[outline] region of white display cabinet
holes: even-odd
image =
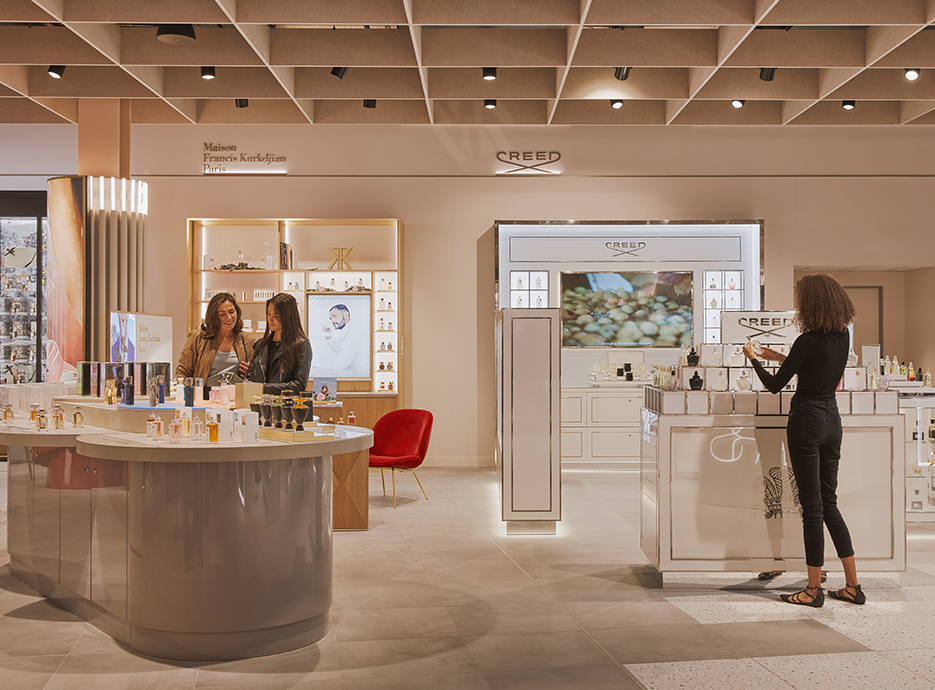
[[[899,403],[900,410],[905,416],[906,500],[907,520],[917,522],[935,521],[935,394],[921,395],[908,393],[900,394]]]
[[[400,300],[403,275],[400,267],[402,223],[394,219],[357,220],[257,219],[200,219],[190,221],[189,230],[192,270],[189,330],[202,322],[209,299],[220,291],[233,293],[242,307],[246,330],[260,336],[266,328],[265,301],[280,291],[295,296],[303,325],[311,341],[314,354],[312,376],[337,377],[340,391],[399,393],[405,362],[401,335],[403,312]],[[361,354],[346,361],[337,353],[341,346],[349,348],[351,330],[346,326],[353,326],[355,348],[360,343]],[[331,313],[337,305],[347,315],[345,324],[331,322]],[[334,368],[316,371],[316,367],[332,362]]]

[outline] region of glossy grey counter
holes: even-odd
[[[372,443],[371,431],[348,427],[349,438],[296,444],[273,441],[222,446],[157,445],[140,435],[94,429],[47,433],[0,429],[0,444],[9,445],[9,506],[8,541],[13,575],[135,650],[153,656],[181,659],[232,659],[276,653],[314,643],[326,633],[332,594],[331,454],[367,449]]]

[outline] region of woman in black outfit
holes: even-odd
[[[286,390],[300,392],[306,389],[312,357],[311,345],[304,332],[295,297],[286,293],[279,293],[267,301],[267,326],[264,336],[256,343],[246,376],[251,381],[264,384],[263,392],[269,394],[280,394]]]
[[[797,374],[797,388],[791,402],[787,426],[787,446],[801,505],[809,586],[796,594],[780,596],[786,602],[820,608],[824,601],[821,577],[824,555],[824,525],[828,529],[844,570],[846,587],[828,594],[834,598],[861,605],[867,600],[858,581],[854,553],[848,529],[837,506],[836,490],[842,438],[842,427],[834,393],[844,373],[849,347],[847,327],[856,315],[853,304],[841,285],[833,277],[820,274],[802,277],[795,285],[796,322],[801,333],[786,356],[767,347],[756,352],[753,342],[743,347],[764,386],[772,393],[777,393]],[[766,372],[757,357],[782,363],[776,375]]]

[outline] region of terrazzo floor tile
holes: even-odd
[[[745,653],[699,623],[689,625],[646,627],[631,627],[624,629],[595,630],[590,632],[596,640],[622,664],[646,662],[681,661],[712,659],[727,659],[744,657]]]
[[[933,655],[931,649],[912,649],[910,650],[905,650],[883,651],[879,653],[892,661],[909,670],[925,678],[935,679],[935,655]]]
[[[901,690],[933,690],[935,684],[875,652],[856,652],[856,653],[785,656],[778,657],[756,658],[757,662],[798,690],[823,690],[827,688],[846,688],[850,690],[897,688]]]
[[[493,690],[636,690],[642,688],[629,673],[615,665],[613,666],[592,666],[488,672],[487,677]]]
[[[665,573],[663,579],[663,589],[758,589],[758,584],[756,580],[756,573],[703,573],[688,572],[684,573]]]
[[[867,651],[867,648],[848,637],[831,629],[819,621],[812,619],[718,624],[706,626],[708,630],[715,633],[751,657]]]
[[[677,688],[697,690],[789,690],[793,687],[759,664],[750,659],[738,659],[734,660],[720,660],[688,661],[664,663],[629,664],[624,667],[648,690],[670,690]]]
[[[935,618],[927,614],[910,614],[906,615],[879,616],[862,618],[850,616],[847,620],[828,620],[827,625],[874,650],[925,649],[935,649]]]
[[[935,576],[935,563],[913,563],[911,567],[924,573]]]
[[[465,636],[466,643],[477,664],[484,672],[493,671],[613,664],[613,659],[606,653],[585,633],[578,631],[559,631],[561,632],[515,634],[505,635]]]
[[[814,609],[792,606],[781,601],[775,596],[759,592],[737,593],[707,595],[703,596],[666,596],[666,601],[677,607],[697,621],[704,624],[737,623],[763,621],[790,620],[812,618]]]

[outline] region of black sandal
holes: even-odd
[[[786,594],[779,595],[781,599],[788,603],[818,608],[823,606],[824,600],[824,590],[820,587],[807,586],[805,589],[790,595]],[[809,600],[803,600],[802,595],[813,597]]]
[[[866,596],[862,591],[861,584],[855,585],[847,585],[843,588],[839,590],[829,590],[828,594],[833,598],[850,603],[861,605],[866,602]],[[852,595],[850,590],[854,591]]]

